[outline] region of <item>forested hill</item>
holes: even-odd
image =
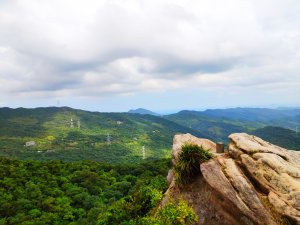
[[[209,138],[214,141],[221,141],[226,142],[229,134],[237,132],[245,132],[254,134],[281,146],[287,148],[299,149],[297,139],[294,140],[287,130],[279,130],[280,137],[274,133],[272,128],[260,129],[266,126],[274,126],[291,128],[300,127],[300,110],[241,109],[207,110],[202,112],[185,110],[178,113],[162,117],[147,115],[127,113],[106,113],[92,112],[63,107],[47,107],[45,108],[28,109],[22,108],[15,109],[7,108],[0,108],[0,156],[22,159],[49,160],[56,159],[70,161],[76,161],[84,159],[114,163],[133,162],[141,162],[146,158],[158,158],[170,157],[170,152],[173,136],[177,133],[190,133],[199,137]]]
[[[255,130],[253,133],[254,135],[258,136],[267,141],[285,148],[296,150],[300,150],[300,133],[296,133],[295,131],[288,129],[280,127],[279,127],[268,126],[263,128]]]
[[[221,141],[225,142],[229,139],[227,138],[231,133],[242,132],[252,133],[254,130],[262,128],[266,126],[273,126],[282,127],[294,130],[297,126],[300,127],[300,109],[277,109],[255,108],[234,108],[230,109],[213,109],[202,111],[196,111],[184,110],[177,113],[165,116],[163,117],[165,118],[182,125],[197,130],[210,136],[215,141]]]
[[[165,116],[163,117],[169,120],[190,128],[197,130],[203,133],[205,133],[211,137],[213,141],[220,141],[227,142],[228,137],[231,133],[240,132],[248,132],[255,129],[263,126],[263,124],[258,123],[254,122],[244,121],[238,121],[233,119],[225,118],[212,117],[208,115],[203,114],[202,112],[185,110],[177,113]]]
[[[145,158],[162,158],[170,156],[172,141],[174,134],[179,133],[190,133],[200,137],[209,137],[204,133],[183,126],[163,118],[150,115],[133,114],[125,113],[103,113],[78,110],[66,107],[47,107],[33,109],[17,108],[19,109],[3,108],[0,109],[0,156],[4,156],[12,158],[44,160],[57,159],[70,161],[86,159],[113,163],[132,162],[141,162]],[[32,146],[24,146],[26,143]]]

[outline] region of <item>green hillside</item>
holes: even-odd
[[[240,132],[249,132],[261,126],[259,123],[244,121],[244,122],[232,119],[226,118],[216,118],[207,116],[200,112],[194,111],[189,111],[185,110],[187,111],[182,111],[178,113],[165,116],[164,118],[182,125],[199,131],[205,133],[211,137],[215,141],[220,141],[227,142],[228,137],[231,133]]]
[[[257,136],[258,136],[263,139],[274,144],[288,149],[299,150],[300,150],[300,133],[296,133],[295,131],[288,129],[280,127],[266,126],[266,127],[259,129],[256,130],[252,133]]]
[[[231,133],[240,132],[252,133],[254,130],[262,128],[266,126],[271,126],[286,127],[290,129],[295,129],[296,125],[300,127],[300,109],[276,109],[254,108],[233,108],[231,109],[220,109],[200,111],[192,111],[186,110],[170,115],[164,116],[164,118],[182,125],[199,131],[208,135],[215,141],[221,141],[226,142],[228,141],[228,137]],[[281,143],[285,146],[290,147],[284,143],[287,143],[289,139],[282,139]]]
[[[49,107],[45,108],[28,109],[20,108],[16,109],[4,108],[0,109],[0,156],[23,159],[47,160],[56,159],[71,161],[75,161],[85,159],[89,160],[104,161],[113,163],[132,162],[141,162],[143,158],[142,148],[144,145],[146,158],[160,158],[169,157],[170,154],[173,136],[177,133],[191,133],[200,137],[209,137],[203,133],[191,129],[162,118],[149,115],[122,113],[107,113],[91,112],[63,107],[59,108],[55,107]],[[24,143],[34,141],[36,145],[26,147]]]
[[[28,109],[22,108],[15,109],[0,108],[0,156],[22,159],[47,160],[56,159],[70,161],[88,160],[103,161],[112,163],[143,162],[143,145],[145,150],[145,158],[151,158],[156,159],[169,157],[173,138],[176,133],[191,133],[196,136],[208,138],[214,141],[228,142],[228,135],[235,132],[242,132],[253,133],[275,144],[288,148],[298,148],[298,142],[291,140],[292,135],[287,132],[279,132],[279,134],[289,134],[280,138],[267,130],[256,130],[272,124],[279,126],[285,122],[293,126],[298,124],[299,116],[297,110],[282,113],[276,114],[273,110],[269,111],[263,108],[259,113],[260,109],[243,110],[239,109],[234,113],[233,109],[228,110],[199,112],[195,111],[184,111],[162,117],[148,115],[125,113],[107,113],[91,112],[64,107],[49,107],[45,108]],[[247,111],[250,118],[257,118],[257,122],[244,119]],[[270,120],[266,122],[260,119],[261,114]],[[36,144],[30,146],[24,145],[31,142]],[[268,111],[272,114],[268,117]]]

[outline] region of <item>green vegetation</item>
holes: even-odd
[[[299,142],[295,136],[295,132],[293,133],[290,129],[294,130],[297,126],[300,127],[300,109],[281,110],[257,108],[235,108],[233,109],[221,109],[201,111],[190,111],[186,110],[173,114],[165,116],[163,117],[165,118],[182,125],[206,134],[215,142],[221,141],[227,144],[228,140],[228,136],[233,133],[238,133],[242,132],[251,133],[275,144],[286,148],[299,150],[300,148]],[[275,126],[278,127],[271,128]],[[282,127],[287,127],[287,129]]]
[[[253,134],[260,137],[265,140],[273,144],[278,145],[285,148],[290,149],[296,150],[300,150],[300,133],[296,133],[295,131],[288,129],[280,127],[268,126],[265,127],[260,129],[254,130]]]
[[[287,120],[288,124],[296,125],[300,118],[297,110],[288,113],[285,111],[278,116],[274,111],[263,110],[259,113],[260,109],[240,109],[207,111],[203,112],[189,111],[183,111],[175,114],[162,117],[147,115],[124,113],[105,113],[91,112],[63,107],[50,107],[46,108],[27,109],[21,108],[16,109],[0,108],[0,156],[18,159],[28,159],[44,161],[49,160],[79,161],[84,159],[112,163],[139,163],[143,161],[142,147],[145,146],[145,156],[149,159],[157,159],[169,157],[173,136],[178,133],[190,133],[196,136],[210,139],[216,142],[220,141],[227,142],[229,133],[242,132],[252,133],[280,146],[298,150],[300,144],[288,130],[281,130],[279,136],[267,129],[255,131],[269,123],[282,123],[283,118],[290,115],[291,120]],[[35,141],[36,145],[27,147],[23,145],[30,141]],[[264,119],[270,113],[271,122]],[[71,128],[71,118],[74,122]],[[259,120],[254,123],[254,119]]]
[[[206,135],[210,137],[210,139],[216,142],[220,141],[227,143],[228,137],[231,133],[246,132],[250,132],[255,129],[261,127],[262,125],[261,123],[245,121],[240,121],[228,118],[217,118],[211,117],[206,115],[201,112],[193,111],[181,111],[181,112],[174,114],[166,116],[164,118],[195,130],[197,130],[202,133],[206,133]]]
[[[197,219],[190,207],[183,200],[176,203],[172,201],[164,207],[157,208],[167,187],[166,176],[170,163],[169,157],[171,149],[172,139],[176,133],[189,133],[203,137],[201,133],[162,118],[148,115],[121,113],[97,113],[65,108],[53,108],[22,109],[14,109],[4,108],[0,109],[0,157],[0,174],[0,224],[113,224],[187,224]],[[142,145],[146,150],[146,159],[142,158]]]
[[[160,207],[154,215],[142,218],[132,224],[141,225],[183,225],[190,224],[199,220],[197,216],[193,210],[187,203],[187,202],[181,199],[176,203],[174,200],[170,199],[169,198],[169,202],[161,208]]]
[[[0,223],[9,225],[16,224],[32,225],[45,224],[85,224],[112,225],[116,224],[131,225],[156,225],[189,224],[197,221],[197,217],[190,206],[182,200],[175,201],[170,199],[168,204],[162,207],[158,206],[167,187],[166,174],[171,165],[169,158],[173,136],[177,133],[190,133],[196,136],[208,138],[214,141],[226,141],[229,134],[235,132],[249,132],[275,144],[291,149],[300,149],[300,138],[296,132],[279,127],[262,127],[269,123],[278,122],[283,123],[284,119],[272,111],[265,110],[255,115],[246,115],[252,110],[228,110],[232,114],[232,118],[225,116],[224,111],[208,111],[204,113],[186,111],[163,117],[148,115],[121,113],[104,113],[90,112],[63,107],[61,108],[51,107],[49,108],[25,109],[21,108],[17,109],[4,108],[0,109]],[[183,145],[175,170],[175,180],[180,185],[184,185],[192,181],[196,175],[200,173],[199,164],[212,158],[212,154],[200,146],[194,145]],[[297,125],[300,118],[296,110],[289,114],[285,112],[282,116],[293,116],[288,124],[292,126]],[[271,121],[264,119],[268,112],[272,114]],[[142,149],[145,145],[146,159],[143,159]],[[254,123],[254,118],[259,119]]]
[[[157,208],[167,187],[167,183],[165,177],[170,166],[170,160],[149,161],[138,165],[118,165],[114,166],[102,163],[87,161],[69,163],[60,161],[49,161],[45,162],[12,160],[0,157],[0,224],[12,225],[17,224],[75,224],[91,224],[115,225],[119,224],[130,225],[149,225],[188,224],[198,219],[191,207],[181,199],[176,203],[170,199],[164,207]]]
[[[213,157],[212,153],[209,150],[205,150],[202,146],[200,146],[193,144],[186,144],[182,146],[182,150],[179,154],[178,159],[178,161],[174,169],[175,169],[175,177],[177,184],[182,185],[184,185],[190,182],[194,179],[194,177],[200,173],[200,163],[207,161]]]
[[[139,163],[143,161],[142,152],[142,146],[145,146],[145,156],[149,159],[159,159],[169,157],[172,143],[173,136],[177,133],[191,133],[197,136],[206,137],[201,133],[156,116],[124,113],[102,113],[77,110],[65,107],[60,108],[54,107],[27,109],[21,108],[16,109],[4,108],[0,109],[0,156],[18,159],[30,159],[43,161],[49,160],[79,161],[84,159],[87,160],[102,161],[110,163]],[[35,141],[36,145],[25,147],[25,143],[31,141]]]
[[[137,165],[124,165],[112,166],[105,163],[101,163],[88,161],[70,163],[59,161],[38,162],[36,161],[22,161],[0,158],[0,224],[96,224],[127,224],[131,221],[136,221],[140,218],[151,215],[151,210],[156,207],[167,187],[167,183],[165,177],[170,166],[170,160],[150,161]]]

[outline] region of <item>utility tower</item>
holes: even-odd
[[[77,124],[78,129],[80,129],[81,124],[80,123],[80,119],[79,121],[78,119]]]
[[[145,159],[146,158],[145,151],[145,146],[142,146],[142,158]]]
[[[73,128],[74,126],[74,122],[71,116],[70,123],[70,127]]]
[[[107,134],[107,143],[110,144],[111,144],[111,138],[110,134]]]

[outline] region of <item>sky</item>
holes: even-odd
[[[141,107],[160,112],[174,111],[182,109],[196,109],[238,107],[261,107],[300,106],[300,0],[133,0],[0,0],[0,107],[22,107],[67,106],[94,111],[124,111]]]

